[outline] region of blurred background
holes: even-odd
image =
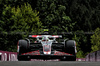
[[[27,38],[29,34],[34,34],[34,35],[38,34],[42,34],[43,33],[43,29],[45,28],[49,29],[49,34],[59,34],[63,35],[63,39],[67,39],[66,38],[75,40],[77,44],[77,49],[78,53],[77,54],[77,58],[84,58],[88,53],[93,52],[99,50],[100,50],[100,0],[0,0],[0,50],[7,51],[16,52],[17,50],[17,43],[19,39]]]

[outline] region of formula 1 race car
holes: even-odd
[[[20,40],[18,41],[17,50],[18,55],[17,57],[19,61],[23,61],[21,60],[27,61],[31,59],[60,59],[62,61],[76,61],[76,51],[77,53],[76,46],[76,42],[73,40],[65,40],[62,42],[60,42],[56,41],[56,38],[62,38],[62,36],[60,35],[29,35],[29,38],[34,38],[38,39],[33,42],[31,39]]]

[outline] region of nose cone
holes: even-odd
[[[46,54],[51,54],[51,46],[49,45],[44,45],[43,48],[43,53]]]
[[[51,54],[51,52],[44,52],[44,54],[48,54],[47,55]]]

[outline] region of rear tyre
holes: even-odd
[[[27,59],[19,57],[19,55],[20,57],[22,53],[24,53],[28,52],[29,48],[29,44],[28,41],[24,40],[20,40],[18,41],[19,49],[18,56],[17,57],[19,61],[26,61],[30,59],[25,58]]]

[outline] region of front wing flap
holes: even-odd
[[[68,53],[58,51],[54,51],[54,54],[41,54],[39,50],[30,52],[20,54],[23,55],[56,55],[60,56],[67,55],[73,55]]]

